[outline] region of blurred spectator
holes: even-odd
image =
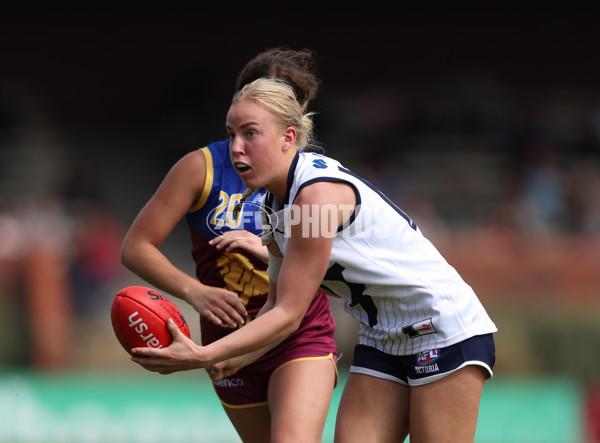
[[[0,242],[3,246],[0,250],[0,274],[4,277],[0,281],[0,297],[23,297],[22,303],[14,303],[18,308],[8,314],[20,320],[10,322],[8,328],[17,328],[25,337],[17,335],[14,330],[3,331],[3,337],[11,337],[13,342],[4,344],[11,349],[5,351],[17,358],[4,364],[24,364],[42,368],[62,368],[69,364],[74,341],[73,326],[73,312],[71,304],[71,291],[68,274],[68,262],[69,220],[65,218],[58,200],[51,198],[29,199],[4,210],[0,218]]]
[[[73,288],[73,297],[74,307],[79,320],[104,314],[102,310],[112,298],[112,284],[124,271],[118,259],[122,242],[125,232],[123,224],[111,213],[100,205],[91,207],[73,220],[73,255],[71,259],[71,276]]]
[[[70,275],[73,292],[73,305],[75,313],[80,320],[98,315],[101,310],[112,297],[112,282],[125,273],[120,263],[120,250],[125,231],[124,225],[109,209],[101,196],[101,192],[97,187],[93,179],[93,173],[83,160],[72,157],[70,165],[59,188],[59,194],[65,213],[70,220],[71,228],[70,257]]]
[[[524,171],[521,186],[521,210],[525,216],[526,226],[521,227],[527,231],[540,232],[563,232],[567,224],[568,215],[567,200],[568,186],[566,174],[561,163],[556,155],[544,140],[534,139],[527,146]]]
[[[68,214],[65,203],[59,196],[44,195],[40,197],[28,199],[5,209],[0,215],[0,298],[3,306],[12,307],[12,311],[7,314],[9,322],[2,325],[2,337],[11,337],[11,343],[4,343],[0,350],[0,361],[5,364],[18,365],[30,365],[40,368],[64,368],[74,363],[73,353],[77,343],[77,326],[96,316],[105,315],[104,308],[111,300],[112,284],[122,271],[118,258],[124,229],[119,220],[102,206],[92,201],[76,214]],[[7,328],[17,328],[17,333]],[[5,298],[13,299],[10,303]]]
[[[0,366],[25,366],[49,369],[66,368],[73,363],[78,338],[77,327],[91,315],[106,315],[104,311],[98,311],[101,302],[110,300],[108,287],[120,270],[119,252],[124,229],[118,219],[101,202],[100,193],[93,185],[93,176],[83,164],[74,164],[72,155],[58,139],[56,129],[33,94],[24,88],[4,86],[0,98],[0,232],[0,321],[0,337]]]

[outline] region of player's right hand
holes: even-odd
[[[246,308],[239,296],[235,293],[226,289],[208,286],[205,285],[203,293],[196,293],[189,297],[188,301],[194,308],[201,315],[217,325],[226,325],[233,328],[244,325],[247,314]]]
[[[208,366],[201,358],[202,352],[202,347],[195,344],[192,340],[185,336],[171,318],[166,324],[173,337],[173,342],[168,346],[164,348],[138,347],[131,350],[132,361],[139,364],[147,370],[165,375],[180,371],[196,369]]]

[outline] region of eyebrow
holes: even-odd
[[[258,123],[253,121],[249,121],[251,122],[247,122],[240,125],[239,128],[242,129],[248,126],[254,125],[258,125]],[[226,129],[233,129],[228,125],[226,125]]]

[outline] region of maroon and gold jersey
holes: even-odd
[[[235,229],[243,229],[260,236],[262,232],[261,204],[265,191],[257,190],[244,204],[239,214],[234,215],[234,209],[246,188],[231,163],[229,152],[229,140],[213,143],[201,149],[206,159],[207,170],[203,193],[199,202],[186,216],[192,239],[192,255],[196,264],[196,275],[203,284],[226,288],[240,295],[249,314],[246,321],[251,321],[266,302],[268,291],[267,263],[240,249],[229,252],[221,251],[208,244],[209,240],[223,234],[235,235]],[[298,358],[336,354],[334,335],[334,319],[330,312],[328,295],[317,292],[300,327],[281,344],[242,371],[274,369],[291,358]],[[202,343],[206,345],[232,332],[233,328],[216,325],[208,321],[201,321]]]

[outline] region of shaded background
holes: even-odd
[[[225,136],[224,120],[238,70],[257,52],[278,45],[315,50],[323,85],[313,105],[319,138],[328,153],[378,186],[408,213],[473,287],[498,325],[496,377],[557,378],[575,383],[581,414],[581,432],[598,439],[598,379],[600,336],[598,292],[600,288],[600,92],[598,9],[591,8],[497,9],[406,8],[399,10],[314,7],[305,9],[237,8],[210,11],[202,7],[140,8],[22,8],[0,8],[0,366],[10,373],[23,371],[138,374],[114,338],[107,313],[114,294],[123,286],[143,283],[119,266],[119,246],[124,232],[175,161],[189,151]],[[175,263],[193,274],[187,230],[182,224],[162,248]],[[337,321],[342,371],[349,366],[356,324],[332,302]],[[182,307],[194,324],[195,314]]]

